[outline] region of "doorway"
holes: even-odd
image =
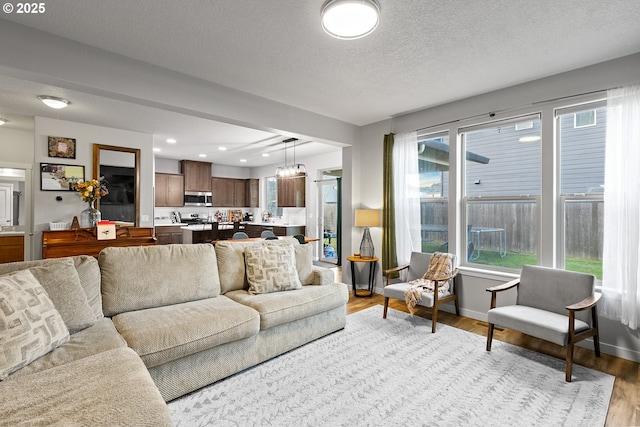
[[[341,191],[342,169],[322,170],[321,180],[317,181],[319,198],[319,222],[318,236],[321,236],[322,246],[320,256],[321,261],[337,265],[341,265],[341,210]]]

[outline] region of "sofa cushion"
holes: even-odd
[[[293,245],[291,239],[267,240],[258,243],[254,242],[236,242],[232,240],[217,242],[215,246],[221,285],[221,293],[224,294],[229,291],[234,290],[248,289],[248,283],[246,275],[245,260],[244,252],[247,247],[258,244],[281,245]]]
[[[0,405],[2,412],[1,425],[12,426],[171,426],[169,410],[143,363],[133,350],[122,347],[104,352],[44,371],[18,377],[11,377],[0,384]]]
[[[70,363],[74,361],[116,348],[127,346],[126,342],[117,331],[112,323],[111,319],[103,317],[95,322],[92,326],[70,336],[69,341],[12,374],[9,378],[30,374],[66,364]]]
[[[300,289],[293,291],[253,295],[243,290],[227,292],[226,296],[242,304],[257,310],[260,314],[260,329],[263,330],[328,311],[334,308],[345,305],[349,297],[346,285],[342,283],[333,283],[328,285],[316,286],[304,286]]]
[[[153,367],[209,348],[256,335],[259,331],[259,315],[255,310],[237,303],[223,296],[219,297],[155,308],[119,314],[113,318],[114,324],[129,346],[137,352],[148,367]]]
[[[43,262],[35,262],[13,263],[0,267],[0,274],[29,268],[44,289],[65,322],[71,334],[90,326],[96,319],[94,312],[89,305],[86,295],[75,267],[73,258],[62,258],[53,260],[43,260]]]
[[[0,277],[0,343],[2,347],[0,354],[0,380],[6,379],[8,375],[27,365],[65,342],[69,339],[69,332],[62,318],[47,295],[43,287],[29,270],[23,270]]]
[[[293,246],[295,253],[295,265],[299,279],[302,285],[307,285],[314,284],[315,280],[315,276],[313,262],[313,246],[310,244],[294,244]]]
[[[300,289],[301,285],[295,266],[296,262],[293,245],[275,245],[257,244],[245,247],[245,260],[247,280],[249,284],[249,288],[248,292],[252,294],[259,294]]]
[[[99,256],[99,262],[102,278],[102,288],[103,310],[106,316],[112,316],[125,312],[165,306],[215,297],[221,292],[215,251],[211,244],[179,245],[140,246],[136,247],[109,247],[102,250]]]
[[[100,270],[97,259],[91,256],[86,255],[72,256],[72,258],[89,305],[94,313],[96,319],[100,319],[104,317],[102,310],[101,287],[101,281]]]
[[[246,270],[244,252],[247,247],[255,244],[274,245],[291,245],[295,248],[296,262],[296,268],[300,280],[303,285],[313,283],[318,281],[316,274],[313,270],[313,249],[311,245],[302,245],[294,238],[288,237],[277,240],[266,240],[259,242],[238,242],[233,240],[217,242],[215,246],[220,277],[221,289],[222,294],[235,290],[247,290],[249,286],[246,275]]]

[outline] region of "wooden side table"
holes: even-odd
[[[353,291],[355,297],[369,297],[373,296],[374,292],[375,278],[375,272],[377,264],[378,259],[377,257],[369,258],[365,258],[353,256],[348,256],[346,260],[350,261]],[[355,263],[369,263],[369,268],[368,289],[367,287],[368,294],[358,294],[357,290],[355,274]]]

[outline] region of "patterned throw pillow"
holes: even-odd
[[[299,289],[302,287],[296,268],[294,250],[293,246],[287,245],[266,245],[254,245],[248,246],[245,250],[245,257],[246,273],[249,284],[249,288],[248,292],[252,294],[260,294],[290,290]]]
[[[4,380],[11,374],[68,341],[69,337],[69,332],[61,316],[49,298],[45,290],[29,270],[24,270],[0,277],[0,346],[2,350],[0,354],[0,380]]]

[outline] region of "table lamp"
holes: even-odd
[[[364,227],[363,237],[360,246],[360,254],[361,258],[368,259],[374,258],[374,246],[370,234],[369,227],[376,227],[380,226],[380,217],[379,210],[373,209],[355,209],[355,227]]]

